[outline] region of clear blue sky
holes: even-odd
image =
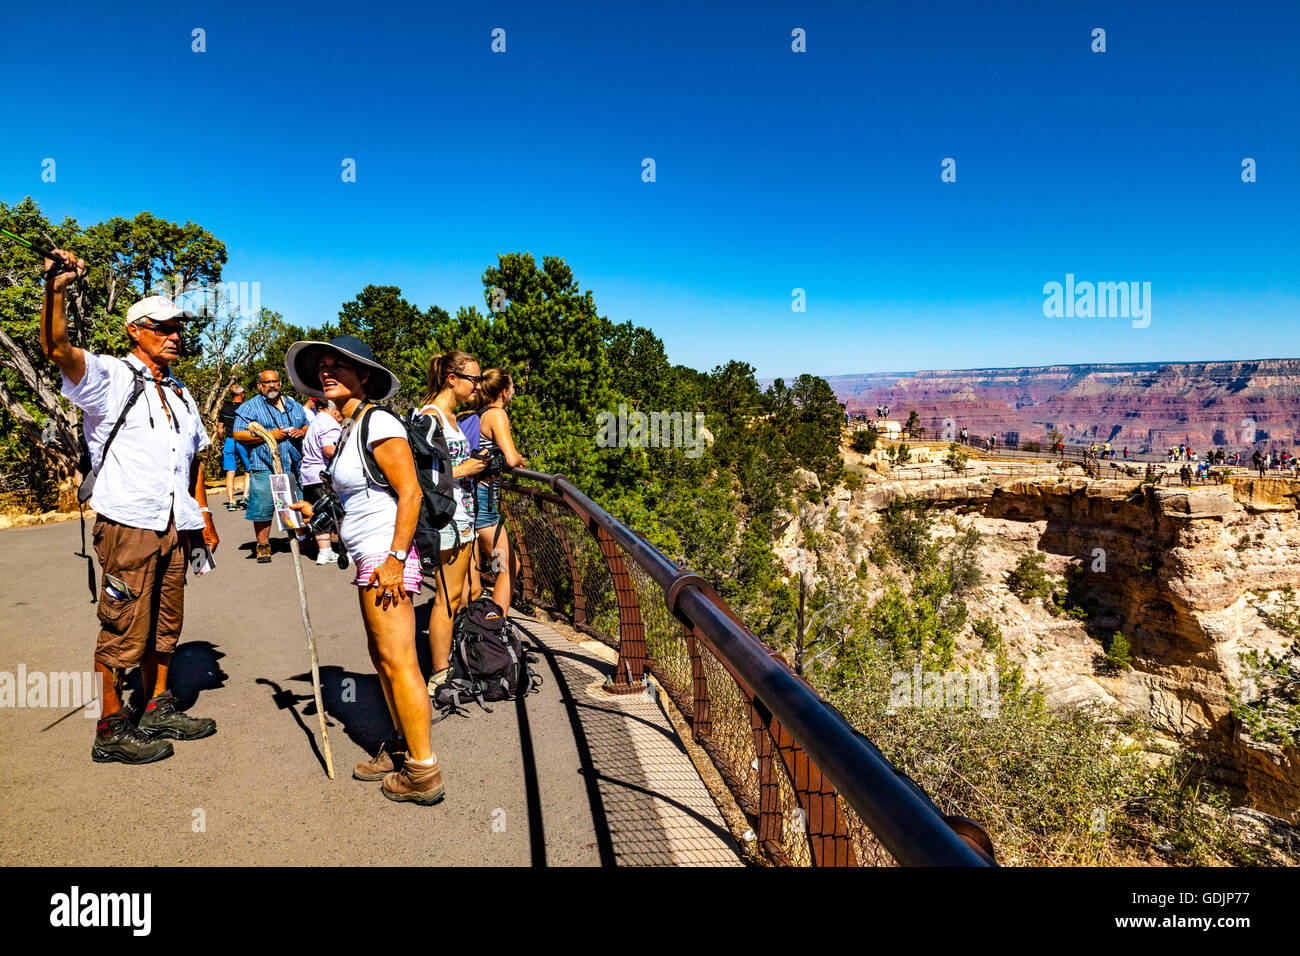
[[[500,251],[563,255],[605,314],[655,329],[673,360],[704,369],[736,357],[771,375],[1082,362],[1276,357],[1300,355],[1300,3],[1105,2],[758,4],[489,4],[239,3],[6,4],[0,17],[5,135],[0,150],[0,199],[38,198],[48,215],[90,221],[142,211],[204,225],[228,244],[227,280],[261,282],[262,303],[305,325],[323,322],[367,283],[396,284],[418,306],[482,304],[480,275]],[[1042,286],[1069,273],[1088,281],[1150,281],[1152,325],[1135,330],[1128,319],[1044,318]],[[59,116],[50,113],[37,79],[67,93]],[[1258,182],[1241,183],[1242,158],[1258,161]],[[1106,29],[1107,53],[1090,52],[1092,28]],[[957,182],[939,181],[944,157],[957,159]],[[191,53],[192,28],[206,29],[207,53]],[[658,182],[641,182],[642,158],[655,158]],[[793,28],[807,30],[807,53],[790,51]],[[340,181],[343,158],[357,160],[357,183]],[[506,29],[506,53],[489,51],[494,27]],[[57,160],[57,182],[40,181],[43,158]],[[807,312],[790,311],[793,288],[806,289]]]

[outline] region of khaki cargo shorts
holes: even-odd
[[[101,625],[94,660],[109,667],[125,668],[138,665],[148,649],[170,654],[178,642],[182,627],[187,560],[186,543],[188,532],[178,532],[172,520],[165,532],[134,528],[102,517],[93,524],[93,543],[103,571],[97,613]],[[129,587],[130,596],[123,599],[110,593],[108,578],[110,574]]]

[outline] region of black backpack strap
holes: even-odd
[[[95,583],[94,562],[85,545],[85,527],[84,504],[91,497],[98,472],[92,469],[84,477],[78,491],[82,545],[81,551],[76,555],[86,559],[88,564],[88,585],[91,595],[91,603],[97,603],[98,595]],[[133,374],[132,393],[118,417],[101,451],[100,469],[102,470],[110,447],[125,421],[128,414],[145,389],[143,372],[128,362],[121,360]],[[83,422],[83,441],[85,439]]]
[[[359,414],[356,427],[360,430],[359,439],[361,443],[360,450],[363,470],[369,480],[385,489],[396,497],[396,492],[390,485],[379,466],[368,443],[369,425],[370,416],[365,414]],[[394,414],[391,410],[376,406],[365,406],[366,410],[382,410]]]
[[[145,380],[142,371],[123,360],[123,364],[132,372],[133,378],[132,392],[117,419],[101,451],[100,471],[107,460],[108,451],[124,423],[128,414],[145,390]],[[78,491],[79,502],[84,502],[90,498],[99,470],[92,470],[84,479]]]

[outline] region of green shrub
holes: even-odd
[[[1121,631],[1116,631],[1111,637],[1106,647],[1105,660],[1112,667],[1119,670],[1128,670],[1132,668],[1131,648],[1129,643]]]
[[[1003,637],[1000,630],[992,619],[987,617],[982,617],[975,620],[972,625],[972,630],[975,636],[979,638],[984,649],[993,652],[1002,646]]]
[[[954,441],[949,446],[944,459],[945,463],[956,473],[961,474],[966,470],[968,462],[969,455],[964,448]]]
[[[1054,588],[1053,579],[1045,567],[1045,556],[1042,552],[1034,551],[1021,556],[1015,568],[1006,575],[1005,584],[1017,597],[1026,602],[1035,598],[1046,600],[1052,595]]]
[[[852,449],[856,452],[863,454],[871,453],[877,444],[878,434],[874,429],[869,428],[854,432],[850,443]]]

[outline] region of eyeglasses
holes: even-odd
[[[466,379],[471,380],[477,384],[482,381],[483,377],[482,375],[471,375],[460,372],[453,372],[453,374]]]

